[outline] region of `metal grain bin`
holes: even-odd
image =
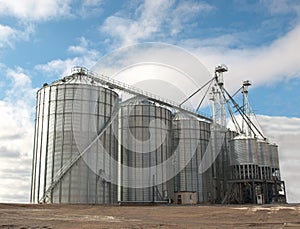
[[[279,163],[278,150],[278,146],[275,144],[271,144],[269,145],[270,149],[271,165],[271,169],[272,177],[276,179],[279,179],[280,181],[280,174]]]
[[[269,147],[270,147],[270,151],[271,167],[274,168],[279,169],[279,163],[278,150],[278,146],[274,144],[270,144]]]
[[[271,178],[271,153],[270,144],[267,142],[263,140],[259,140],[257,141],[258,147],[258,160],[260,179],[265,180],[270,180]]]
[[[258,164],[261,166],[271,166],[270,145],[268,142],[262,140],[258,140],[257,142],[258,148]]]
[[[181,113],[176,113],[173,119],[173,152],[177,151],[178,157],[176,161],[177,170],[184,167],[175,177],[175,183],[174,192],[197,192],[197,202],[208,202],[212,192],[212,168],[210,168],[202,174],[199,173],[199,166],[206,150],[210,137],[210,124],[206,122],[197,119],[193,117],[188,116]]]
[[[238,136],[229,142],[230,148],[230,163],[232,175],[231,174],[231,179],[236,180],[248,180],[257,179],[258,177],[258,155],[257,140],[255,139],[242,136]]]
[[[158,170],[157,166],[165,161],[170,157],[171,151],[171,110],[157,105],[147,100],[141,100],[137,99],[132,102],[121,107],[119,115],[119,128],[121,139],[119,147],[121,156],[121,162],[123,166],[120,172],[120,192],[119,201],[124,202],[148,202],[165,200],[172,196],[172,191],[170,181],[160,183],[167,175],[169,167],[165,170]],[[152,169],[150,174],[148,169]]]
[[[244,138],[239,136],[230,141],[230,150],[231,154],[230,159],[230,165],[254,164],[258,164],[258,158],[257,141],[256,139],[246,138]]]
[[[118,95],[113,91],[96,84],[85,74],[81,73],[77,73],[57,81],[50,85],[46,85],[37,92],[37,98],[33,163],[32,171],[31,202],[37,203],[47,195],[47,202],[54,203],[111,203],[116,202],[116,186],[104,180],[100,173],[91,168],[93,163],[103,163],[101,158],[97,158],[97,162],[92,160],[99,155],[99,149],[98,144],[102,144],[105,149],[110,153],[113,158],[117,158],[117,142],[111,132],[111,128],[108,128],[96,144],[91,146],[84,156],[75,161],[79,154],[84,150],[83,146],[91,141],[103,127],[109,119],[118,101]],[[106,165],[107,170],[106,173],[116,173],[115,168],[111,168],[110,165]],[[68,168],[67,172],[63,172],[73,160],[74,164]]]

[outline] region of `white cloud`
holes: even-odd
[[[56,0],[44,0],[38,1],[34,0],[12,1],[0,0],[0,12],[1,16],[8,16],[13,17],[17,19],[22,23],[27,22],[36,22],[43,21],[56,20],[59,18],[87,17],[101,14],[103,11],[103,0],[84,0],[80,1],[76,0],[66,0],[62,1]]]
[[[77,13],[79,17],[87,17],[95,15],[98,15],[102,13],[103,11],[102,6],[103,0],[83,0],[80,8]]]
[[[179,33],[183,28],[183,23],[187,23],[192,18],[200,12],[205,12],[210,11],[214,8],[206,3],[198,2],[197,3],[190,1],[180,2],[177,6],[174,1],[167,1],[161,0],[157,1],[145,0],[142,4],[138,6],[133,14],[122,14],[119,12],[116,14],[107,18],[101,27],[100,30],[110,35],[121,43],[121,45],[129,45],[140,41],[144,39],[151,38],[163,31],[165,35],[169,30],[172,35]]]
[[[22,88],[22,92],[26,92],[26,91],[31,83],[29,76],[27,76],[24,72],[22,68],[17,68],[16,70],[8,69],[7,72],[7,76],[11,79],[12,83],[12,89],[9,91],[15,92],[17,91],[16,88],[20,89],[21,88]]]
[[[229,71],[224,76],[226,88],[231,92],[236,91],[244,80],[250,80],[254,87],[257,87],[263,85],[270,85],[287,79],[291,79],[295,77],[300,77],[300,65],[298,64],[300,57],[300,53],[295,51],[295,47],[300,47],[300,24],[286,34],[271,43],[271,44],[255,47],[244,46],[239,48],[232,48],[232,46],[239,47],[241,43],[243,43],[239,37],[245,35],[244,32],[232,34],[225,34],[215,38],[202,40],[196,39],[191,39],[179,41],[178,45],[189,50],[198,57],[201,62],[212,72],[217,64],[224,63],[229,67]],[[132,42],[134,40],[139,38],[129,35],[130,33],[125,36],[124,41]],[[169,53],[168,59],[176,59],[177,57]],[[124,26],[121,26],[125,33],[126,27],[129,23],[124,22]],[[144,54],[142,52],[139,57],[142,58]],[[124,33],[123,32],[119,32],[120,36]],[[139,59],[136,54],[134,58]],[[130,19],[121,19],[125,21]]]
[[[93,71],[106,75],[130,85],[138,85],[139,88],[148,92],[151,92],[161,97],[169,99],[178,103],[178,104],[185,100],[190,95],[211,79],[211,76],[204,66],[199,62],[197,58],[190,53],[178,47],[162,43],[155,43],[149,42],[130,46],[116,50],[100,59],[100,61],[93,67]],[[190,106],[197,107],[202,97],[199,100],[200,93],[184,104]]]
[[[75,54],[85,55],[88,54],[89,51],[86,49],[88,49],[89,41],[84,37],[80,37],[79,40],[79,45],[70,46],[68,49],[69,52]]]
[[[186,23],[195,16],[200,13],[204,13],[212,11],[214,7],[204,2],[183,1],[180,1],[179,3],[173,11],[171,11],[171,16],[169,16],[169,20],[171,25],[171,34],[174,35],[182,31],[184,26],[186,26],[185,23]]]
[[[288,200],[290,203],[300,202],[300,173],[298,172],[300,163],[299,145],[300,133],[300,118],[276,117],[265,116],[259,115],[258,118],[264,132],[267,137],[269,137],[270,141],[275,143],[279,145],[279,159],[282,179],[286,181],[286,188]]]
[[[263,6],[267,8],[271,14],[285,14],[289,13],[294,12],[298,14],[300,13],[300,5],[299,1],[289,0],[260,0],[260,2]]]
[[[211,72],[217,64],[224,63],[230,68],[227,74],[226,72],[225,79],[226,87],[233,91],[240,87],[242,81],[247,79],[251,81],[255,86],[259,86],[263,84],[272,84],[285,79],[289,79],[300,76],[300,65],[298,64],[300,57],[300,52],[295,51],[295,47],[300,47],[300,24],[283,36],[279,38],[269,45],[254,47],[244,47],[237,49],[230,48],[230,42],[238,42],[238,37],[234,38],[230,35],[223,35],[218,38],[214,38],[211,43],[207,40],[202,41],[200,40],[191,39],[179,42],[179,45],[195,53],[204,65],[208,67]],[[223,45],[222,40],[224,40]]]
[[[257,121],[253,120],[255,124],[263,133],[264,137],[267,138],[269,143],[273,144],[277,144],[279,147],[279,161],[281,173],[281,177],[285,182],[286,186],[286,190],[288,202],[293,203],[300,203],[300,175],[298,171],[300,163],[299,145],[300,133],[300,118],[295,118],[275,116],[257,115]],[[230,129],[235,130],[232,121],[229,121],[228,126]],[[241,123],[241,116],[236,116],[237,120],[240,125]]]
[[[9,158],[2,156],[2,152],[1,150],[0,159],[1,157],[0,180],[2,184],[0,188],[0,202],[23,202],[28,203],[29,201],[30,186],[31,178],[31,165],[32,155],[28,156],[17,156]]]
[[[61,59],[56,59],[49,62],[45,64],[42,64],[35,66],[35,69],[42,71],[45,73],[47,73],[50,77],[54,77],[56,79],[63,76],[70,75],[72,67],[77,66],[83,66],[89,68],[90,68],[99,60],[100,56],[99,52],[91,48],[90,47],[90,42],[84,37],[80,37],[79,39],[79,43],[80,44],[71,46],[68,48],[68,52],[75,56],[72,58],[68,58],[63,60]]]
[[[60,78],[71,74],[71,68],[78,65],[85,66],[82,64],[82,60],[76,57],[72,59],[69,58],[64,60],[59,59],[53,60],[45,64],[37,65],[35,68],[38,70],[40,70],[46,73],[51,77],[54,77],[55,79]]]
[[[3,184],[0,188],[0,202],[28,202],[29,198],[32,151],[33,141],[34,124],[32,118],[34,115],[35,93],[36,89],[32,88],[30,77],[20,67],[14,70],[9,68],[6,72],[6,75],[10,82],[7,88],[4,99],[0,100],[0,159],[0,182]]]
[[[13,48],[16,41],[23,40],[28,40],[30,36],[34,31],[34,26],[31,24],[27,24],[21,29],[12,28],[12,27],[5,25],[0,24],[0,49],[5,47],[8,46],[11,48]]]
[[[12,1],[0,0],[0,14],[15,17],[19,19],[27,21],[46,20],[55,18],[59,16],[70,16],[70,0],[63,1],[55,0],[46,0],[38,1],[34,0]]]
[[[12,48],[14,46],[14,42],[19,41],[27,41],[31,35],[35,32],[35,23],[43,21],[56,20],[60,18],[64,18],[85,17],[97,14],[98,16],[102,11],[102,0],[86,0],[79,2],[72,0],[58,1],[60,0],[44,0],[38,1],[34,0],[12,1],[0,0],[0,14],[2,18],[6,16],[15,18],[19,21],[11,26],[0,24],[0,49],[7,45]],[[78,4],[77,8],[74,7]]]
[[[299,77],[300,73],[300,65],[297,63],[300,58],[300,53],[295,51],[295,47],[300,47],[300,24],[296,24],[290,31],[267,44],[260,46],[247,46],[247,42],[251,39],[251,31],[246,30],[232,33],[225,33],[216,37],[203,39],[198,39],[192,38],[185,40],[174,41],[180,46],[186,48],[197,55],[202,62],[212,72],[215,66],[220,63],[225,63],[229,68],[229,72],[226,73],[225,80],[228,76],[228,83],[227,87],[232,91],[236,90],[240,85],[242,81],[247,79],[251,80],[254,86],[259,86],[263,84],[270,84],[295,77]],[[147,40],[168,40],[169,37],[183,31],[185,26],[197,15],[198,16],[202,13],[211,12],[215,7],[203,2],[181,1],[178,4],[174,1],[145,1],[137,7],[133,14],[126,12],[119,12],[112,16],[108,17],[100,28],[102,32],[109,34],[115,43],[113,43],[114,47],[121,45],[126,45]],[[300,8],[300,4],[294,4],[294,1],[262,1],[255,3],[256,10],[267,9],[267,14],[279,14],[297,12]],[[297,19],[292,19],[294,25]]]
[[[145,1],[145,3],[141,5],[137,9],[135,14],[138,14],[139,16],[136,20],[120,16],[111,16],[106,19],[101,29],[103,31],[107,33],[116,38],[121,40],[122,45],[128,45],[138,41],[138,40],[142,38],[146,38],[150,36],[154,33],[158,31],[162,22],[163,16],[170,5],[169,5],[168,1]]]
[[[96,6],[100,5],[103,1],[104,0],[83,0],[83,1],[82,5],[85,6]]]
[[[14,29],[8,26],[2,25],[0,23],[0,48],[1,48],[6,44],[10,46],[12,46],[11,41],[13,39],[14,39],[17,33],[18,32]]]

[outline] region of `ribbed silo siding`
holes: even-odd
[[[257,164],[258,160],[257,155],[258,157],[257,143],[255,139],[235,139],[230,141],[231,149],[231,165],[250,164]]]
[[[273,153],[274,151],[274,167],[279,169],[279,159],[278,146],[273,146],[273,151],[274,149]]]
[[[258,165],[259,161],[259,155],[260,153],[259,148],[257,144],[257,140],[255,139],[251,139],[248,138],[244,139],[234,139],[230,141],[230,152],[231,156],[230,159],[230,163],[232,170],[232,179],[258,179],[259,177]]]
[[[207,201],[210,190],[211,169],[208,169],[204,174],[199,174],[199,166],[207,147],[210,135],[210,127],[208,123],[202,122],[195,119],[187,119],[179,117],[175,117],[173,121],[173,144],[174,146],[173,151],[177,150],[179,156],[177,161],[179,167],[179,163],[187,164],[185,168],[179,172],[175,179],[175,185],[174,192],[182,192],[186,191],[193,192],[197,192],[197,197],[199,202],[205,202]]]
[[[271,167],[274,168],[279,169],[279,162],[278,147],[277,145],[270,145],[270,149]]]
[[[271,153],[270,144],[267,142],[263,141],[259,141],[257,142],[258,146],[258,156],[259,174],[259,178],[265,180],[270,180],[271,178]]]
[[[215,175],[212,177],[215,177],[215,184],[214,184],[216,192],[214,198],[215,202],[218,203],[224,198],[227,188],[227,182],[229,171],[229,157],[227,149],[228,142],[227,135],[229,135],[225,133],[225,137],[221,148],[213,165],[215,168]]]
[[[206,171],[202,174],[199,174],[199,166],[206,151],[210,136],[210,127],[208,123],[200,122],[199,121],[200,129],[200,139],[199,144],[197,148],[196,154],[197,160],[197,164],[195,169],[197,173],[198,177],[197,181],[198,185],[197,190],[197,194],[198,202],[208,202],[211,191],[211,187],[212,171],[211,167]],[[194,158],[191,159],[194,160]]]
[[[271,173],[272,179],[274,178],[278,180],[279,179],[280,181],[280,172],[279,165],[278,150],[278,146],[274,144],[270,145],[269,144],[270,149],[270,153],[271,167]]]
[[[204,203],[205,202],[209,202],[211,197],[212,189],[212,168],[211,166],[202,174],[198,173],[198,177],[202,178],[202,183],[199,183],[199,187],[198,200],[199,202],[202,198]],[[210,124],[205,122],[200,122],[200,147],[199,152],[197,149],[197,153],[201,155],[200,158],[198,154],[198,157],[197,172],[199,167],[200,163],[200,162],[203,158],[206,152],[210,139],[211,132],[210,128]],[[201,190],[202,188],[202,192],[201,194]]]
[[[269,143],[267,144],[265,149],[266,149],[264,152],[264,156],[266,160],[266,165],[270,167],[271,167],[271,147]]]
[[[225,138],[224,145],[222,153],[223,158],[220,159],[222,159],[221,161],[223,168],[222,167],[223,174],[220,174],[224,179],[225,180],[231,179],[232,170],[231,163],[231,148],[232,146],[231,141],[236,137],[237,133],[233,131],[230,130],[225,133]],[[225,183],[224,185],[226,185]]]
[[[95,129],[100,130],[112,112],[112,107],[117,99],[117,94],[110,90],[98,86],[79,84],[66,84],[56,84],[42,88],[38,91],[37,98],[36,128],[33,169],[34,179],[32,190],[35,194],[32,198],[33,202],[37,202],[43,197],[44,193],[51,184],[54,178],[63,165],[76,157],[83,149],[78,149],[78,143],[83,143],[88,141],[95,137],[85,124],[89,122],[89,126],[96,125]],[[59,183],[54,188],[51,194],[51,201],[55,203],[95,203],[96,197],[96,174],[88,167],[87,163],[95,163],[91,159],[89,162],[89,152],[94,154],[98,151],[97,144],[86,153],[85,162],[81,157],[74,165],[63,177]],[[108,130],[104,135],[111,143],[110,153],[116,158],[116,140],[112,138],[111,130]],[[74,130],[71,122],[78,124]],[[82,137],[82,139],[75,139],[74,135]],[[98,182],[98,189],[101,189],[101,182]],[[112,201],[116,202],[116,196],[112,198]],[[116,191],[111,192],[115,195]],[[43,165],[44,163],[45,169],[43,170]]]
[[[261,166],[267,166],[270,164],[270,160],[269,162],[267,156],[268,149],[268,145],[270,145],[266,142],[262,141],[259,141],[257,142],[258,146],[258,164]]]
[[[45,178],[46,166],[45,168],[46,149],[48,138],[47,140],[48,122],[48,112],[49,108],[48,103],[49,91],[45,90],[46,91],[39,91],[37,94],[36,118],[35,131],[34,147],[33,172],[34,176],[32,182],[32,202],[37,202],[43,195],[45,187]]]
[[[153,190],[151,186],[153,185],[153,177],[148,176],[144,182],[150,187],[140,188],[136,188],[140,182],[140,174],[134,171],[134,168],[148,168],[164,162],[170,155],[170,148],[171,144],[170,140],[171,124],[171,112],[167,109],[150,104],[138,104],[136,105],[128,105],[121,108],[120,128],[121,134],[121,143],[122,164],[132,168],[133,170],[122,170],[122,178],[121,201],[135,201],[148,202],[152,201],[153,195]],[[161,142],[163,138],[162,134],[162,130],[166,132],[166,136],[164,142],[160,145],[156,146],[143,143],[143,153],[138,152],[141,150],[136,143],[135,139],[144,142],[150,138],[150,127],[155,134],[151,137],[155,139],[154,144]],[[162,196],[165,191],[168,191],[168,182],[161,183],[154,188],[158,190]],[[160,126],[149,127],[150,122],[156,119],[165,124]],[[156,176],[163,178],[165,171],[156,171]],[[155,193],[155,200],[159,200],[157,195]],[[130,150],[125,146],[131,146]],[[129,133],[131,133],[132,138],[130,138]],[[150,153],[150,149],[154,149]]]

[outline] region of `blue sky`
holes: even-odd
[[[0,201],[28,201],[34,119],[35,92],[45,82],[51,82],[69,73],[72,66],[81,65],[91,68],[103,56],[120,47],[141,42],[162,42],[182,47],[193,54],[212,72],[215,65],[225,63],[229,68],[226,78],[226,84],[230,91],[235,91],[243,80],[249,79],[253,84],[250,90],[250,100],[254,111],[259,115],[266,134],[270,134],[270,139],[278,143],[283,153],[281,166],[283,178],[287,180],[288,198],[294,202],[300,202],[300,185],[296,178],[295,171],[300,161],[296,147],[296,141],[300,136],[300,94],[299,90],[300,82],[300,20],[300,2],[285,0],[265,0],[249,1],[245,0],[181,1],[146,1],[68,0],[64,1],[54,0],[44,0],[40,1],[30,0],[16,1],[0,0],[0,116],[0,156],[1,160],[0,177],[5,185],[0,188]],[[294,159],[291,163],[290,158]]]

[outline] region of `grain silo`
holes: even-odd
[[[259,140],[257,141],[258,153],[258,162],[259,168],[258,166],[259,174],[259,178],[262,180],[270,180],[271,178],[271,153],[270,144],[264,140]]]
[[[102,158],[103,154],[99,153],[101,148],[106,150],[115,160],[117,156],[117,143],[114,137],[111,133],[111,127],[102,132],[100,137],[98,136],[111,117],[118,104],[118,96],[115,92],[96,83],[88,76],[84,69],[79,69],[81,70],[49,85],[45,84],[37,93],[36,120],[35,124],[34,151],[32,173],[31,198],[31,202],[35,203],[39,202],[62,203],[112,203],[116,202],[116,186],[103,178]],[[117,169],[112,166],[106,165],[106,174],[114,175]],[[89,143],[98,137],[98,141],[91,145]],[[79,155],[84,151],[85,155]]]
[[[210,125],[208,122],[202,121],[194,117],[179,112],[174,115],[173,122],[173,149],[172,151],[177,153],[176,166],[178,171],[180,171],[176,176],[174,181],[175,185],[174,187],[175,195],[175,202],[180,203],[199,203],[208,202],[212,191],[212,169],[210,168],[203,173],[199,173],[199,166],[208,145],[210,137]]]
[[[230,141],[230,150],[231,154],[230,159],[230,165],[232,169],[232,178],[235,179],[241,180],[256,179],[258,178],[258,157],[257,140],[253,138],[250,138],[241,136],[237,136],[237,137]]]
[[[102,75],[90,72],[79,66],[73,74],[56,81],[49,85],[45,84],[37,93],[37,99],[32,171],[31,203],[86,203],[95,204],[169,202],[173,199],[177,204],[214,203],[266,203],[286,201],[284,183],[280,178],[277,146],[269,144],[264,137],[251,121],[248,106],[246,115],[234,100],[234,107],[238,109],[247,125],[246,131],[235,122],[236,132],[228,130],[225,126],[226,122],[225,102],[230,101],[225,98],[223,83],[220,77],[212,78],[217,81],[212,88],[213,118],[201,114],[196,111],[177,103]],[[122,101],[115,90],[129,94],[131,99]],[[250,82],[244,82],[244,97]],[[218,68],[218,75],[227,69]],[[261,138],[257,138],[255,130],[259,132]]]
[[[279,163],[278,146],[275,144],[270,144],[270,151],[271,165],[272,177],[276,179],[280,180],[280,172]]]
[[[159,169],[159,165],[168,159],[171,153],[171,110],[144,99],[137,99],[131,103],[121,106],[119,117],[119,128],[121,139],[119,139],[122,168],[120,172],[121,180],[121,186],[119,198],[120,202],[154,202],[167,200],[172,195],[170,185],[170,181],[165,180],[168,172],[168,168]]]

